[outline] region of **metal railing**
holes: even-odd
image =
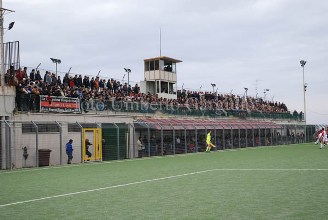
[[[96,114],[107,113],[105,114],[114,113],[128,113],[149,114],[162,113],[160,114],[179,116],[202,117],[218,118],[227,117],[234,117],[242,119],[251,118],[264,119],[285,120],[302,121],[302,115],[292,114],[288,112],[284,113],[272,112],[250,112],[243,110],[228,110],[216,108],[195,108],[188,106],[178,105],[180,106],[162,103],[158,104],[154,104],[146,102],[119,101],[111,100],[103,100],[99,99],[85,100],[81,99],[80,102],[81,110],[82,114],[91,111]],[[18,93],[16,97],[16,108],[18,112],[40,112],[40,96],[33,94]]]

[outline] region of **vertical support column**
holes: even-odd
[[[38,163],[39,159],[39,151],[38,153],[39,148],[38,133],[38,127],[35,122],[31,121],[36,130],[35,134],[36,132],[36,167],[39,167],[39,161]]]
[[[96,155],[95,156],[95,160],[102,161],[102,147],[103,149],[102,142],[102,128],[101,123],[97,123],[97,128],[94,132],[94,136],[96,139],[96,146],[93,147],[95,147],[95,151]]]
[[[151,148],[150,143],[150,129],[147,123],[148,129],[147,127],[148,137],[148,157],[150,157],[150,149],[151,151],[150,146]]]
[[[234,145],[233,136],[233,129],[231,125],[230,129],[231,128],[230,132],[231,140],[231,148],[234,149]]]
[[[133,158],[135,158],[136,152],[135,136],[135,127],[133,123],[129,123],[129,128],[131,125],[132,129],[132,142],[130,140],[129,143],[132,143],[132,151],[134,153],[130,153],[130,157]],[[130,139],[131,135],[131,133],[130,135],[131,131],[129,131],[129,138],[127,139]]]
[[[5,142],[5,146],[7,146],[6,153],[7,160],[6,161],[6,169],[8,169],[12,170],[12,152],[11,150],[12,146],[12,142],[11,129],[12,129],[8,121],[4,120],[6,126],[5,129],[6,133],[5,131],[6,137]]]
[[[4,156],[4,147],[2,146],[7,146],[4,143],[5,138],[4,133],[5,135],[4,129],[3,116],[0,116],[0,130],[1,128],[0,133],[0,171],[3,167],[3,162],[5,157]]]
[[[216,146],[215,151],[219,150],[218,149],[217,142],[217,131],[215,126],[213,126],[214,130],[214,140],[215,144],[214,145]]]
[[[205,130],[205,146],[206,148],[204,149],[207,149],[207,139],[206,141],[207,137],[207,132],[208,134],[207,128],[208,127],[204,126]],[[211,138],[212,138],[212,137],[211,136]],[[211,141],[211,140],[210,139],[210,141]]]
[[[0,16],[0,57],[1,55],[0,60],[1,64],[0,69],[1,67],[0,80],[0,85],[3,86],[5,85],[4,74],[5,76],[4,63],[4,47],[3,36],[4,32],[3,25],[4,20],[3,16],[5,12],[2,8],[2,0],[0,2],[0,9],[1,7]]]
[[[64,164],[62,162],[62,143],[63,145],[62,140],[62,126],[56,121],[55,121],[57,125],[59,128],[60,133],[59,138],[60,138],[59,143],[60,150],[59,148],[60,152],[60,165]]]
[[[270,141],[272,147],[273,145],[273,129],[271,126],[270,131]]]
[[[252,137],[253,141],[253,147],[255,147],[255,140],[254,127],[252,127],[252,133],[253,139]]]
[[[225,138],[225,129],[222,125],[222,133],[223,145],[223,149],[224,151],[226,147]]]
[[[197,129],[195,126],[195,142],[196,152],[198,152],[198,144],[197,133]]]
[[[114,125],[117,129],[117,160],[120,160],[120,148],[119,133],[119,128],[117,124],[115,123],[113,123]]]
[[[238,140],[239,144],[238,142],[238,148],[242,147],[241,146],[240,141],[240,136],[241,138],[240,133],[240,127],[238,127],[238,136],[239,142]]]
[[[157,124],[160,126],[161,130],[161,156],[165,155],[164,154],[163,147],[163,129],[161,125],[160,124],[160,123]]]
[[[259,135],[258,136],[259,138],[258,137],[259,142],[259,146],[261,146],[261,130],[259,126],[258,129],[259,133],[258,131]]]
[[[186,129],[184,126],[184,138],[185,142],[184,140],[185,146],[185,155],[188,151],[187,150],[187,140],[186,133]]]
[[[176,150],[176,135],[174,126],[172,126],[171,122],[170,125],[173,130],[173,143],[172,150],[173,150],[172,154],[174,155]],[[180,141],[181,143],[181,138]]]
[[[80,128],[81,129],[80,136],[81,142],[81,146],[83,146],[83,135],[84,137],[83,132],[83,127],[80,123],[76,122],[76,123]],[[81,150],[80,158],[82,163],[84,163],[84,158],[83,160],[84,154],[83,150]]]
[[[153,81],[155,82],[155,94],[157,94],[157,80]],[[148,92],[148,91],[147,90],[147,92]]]
[[[267,146],[267,142],[266,131],[266,126],[264,129],[264,146]]]
[[[246,126],[245,127],[245,147],[248,147],[248,130]]]

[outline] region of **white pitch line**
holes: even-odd
[[[105,187],[87,190],[69,193],[51,196],[44,197],[35,199],[21,201],[10,203],[0,205],[0,208],[27,203],[29,203],[44,200],[69,196],[75,195],[92,192],[99,191],[116,188],[128,186],[135,185],[143,183],[152,182],[163,180],[193,175],[210,172],[217,171],[328,171],[328,169],[296,169],[298,168],[292,169],[282,169],[284,168],[278,169],[280,168],[274,169],[250,169],[252,168],[247,169],[247,168],[243,169],[225,168],[227,169],[224,168],[220,169],[213,169],[194,172],[176,175],[164,177],[145,180],[134,182]]]

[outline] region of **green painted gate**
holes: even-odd
[[[126,124],[106,123],[107,124],[102,124],[102,157],[103,161],[116,160],[125,159],[129,158],[126,156],[128,155],[127,150],[127,136],[128,128]]]

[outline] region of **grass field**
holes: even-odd
[[[0,171],[0,219],[142,219],[273,219],[327,219],[328,213],[327,203],[328,199],[328,149],[320,150],[318,146],[313,144],[304,144],[273,147],[255,148],[225,151],[119,161],[56,167],[17,170],[12,172]]]

